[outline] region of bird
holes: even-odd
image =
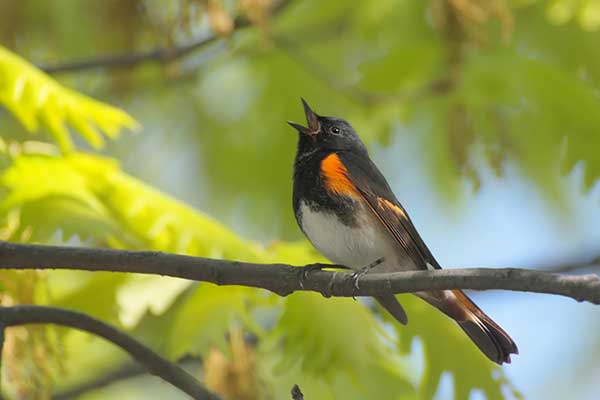
[[[293,209],[296,220],[302,232],[319,252],[335,264],[354,270],[355,285],[363,274],[372,272],[385,273],[409,270],[436,270],[441,268],[419,234],[405,209],[397,199],[382,173],[371,159],[366,147],[353,127],[344,119],[316,114],[305,100],[301,99],[306,119],[307,126],[287,121],[299,133],[293,171]],[[455,321],[487,358],[500,365],[511,362],[511,354],[518,354],[517,346],[508,334],[486,314],[461,290],[430,290],[413,293]],[[393,294],[377,295],[374,299],[401,324],[407,324],[408,320],[405,310]]]

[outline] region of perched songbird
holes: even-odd
[[[308,127],[288,122],[300,133],[294,167],[293,205],[296,218],[300,228],[317,250],[333,262],[363,273],[369,269],[375,272],[386,272],[409,270],[442,269],[419,235],[405,210],[395,196],[384,177],[370,158],[365,146],[349,123],[340,118],[320,116],[313,112],[307,103],[302,99]],[[502,329],[460,290],[432,290],[415,294],[454,320],[489,359],[499,364],[510,362],[510,354],[518,354],[517,346],[506,332]],[[393,294],[376,297],[377,301],[402,324],[407,324],[407,315]]]

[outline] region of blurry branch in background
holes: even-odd
[[[152,62],[154,63],[165,64],[185,56],[197,49],[214,42],[222,37],[218,35],[212,35],[205,38],[197,40],[185,45],[168,47],[159,47],[151,50],[138,52],[128,52],[106,55],[88,59],[51,65],[37,64],[37,67],[47,73],[52,74],[65,73],[100,68],[121,69],[134,67],[144,63]],[[240,25],[236,25],[235,29],[246,27],[248,23]]]
[[[384,102],[402,102],[415,101],[432,94],[441,94],[449,92],[455,84],[452,77],[441,77],[413,91],[404,93],[390,93],[370,91],[340,80],[336,74],[331,72],[305,51],[302,46],[291,39],[280,35],[270,34],[269,39],[299,65],[309,73],[332,88],[363,105],[372,105]],[[176,45],[165,47],[158,47],[150,50],[137,52],[126,52],[101,56],[93,58],[56,64],[38,64],[37,67],[49,74],[67,73],[99,68],[121,69],[130,68],[149,63],[167,64],[176,60],[182,58],[203,47],[227,36],[215,32],[208,36],[183,45]],[[238,16],[233,22],[232,32],[251,26],[252,22],[245,16]],[[271,10],[271,14],[275,15],[283,11],[291,0],[281,0]],[[343,22],[337,29],[343,29]]]
[[[137,273],[161,275],[214,283],[218,285],[237,285],[265,289],[284,297],[296,291],[311,291],[321,293],[324,297],[337,296],[347,297],[356,296],[373,296],[394,293],[411,293],[425,290],[446,289],[470,289],[481,290],[498,289],[561,295],[577,300],[600,304],[600,278],[597,274],[579,275],[570,275],[523,269],[506,268],[498,269],[481,268],[411,271],[366,274],[360,278],[359,289],[353,273],[325,271],[318,268],[337,268],[333,265],[321,264],[308,265],[308,270],[285,264],[260,264],[189,256],[148,251],[133,251],[22,244],[0,241],[0,269],[67,269]]]
[[[49,65],[38,64],[38,68],[50,74],[65,73],[98,68],[105,68],[118,69],[135,67],[141,64],[150,63],[166,64],[188,55],[194,51],[225,37],[224,35],[218,33],[214,33],[206,37],[196,40],[184,45],[177,45],[166,47],[158,47],[147,51],[131,52],[126,52],[101,56],[93,58],[58,64],[47,64]],[[234,19],[233,24],[233,31],[245,28],[251,26],[252,22],[247,16],[239,16]],[[271,14],[274,15],[284,10],[289,4],[291,0],[281,0],[274,5],[271,9]]]
[[[331,88],[355,101],[367,106],[384,102],[403,102],[416,101],[431,94],[442,94],[450,91],[453,86],[453,80],[448,77],[442,77],[431,82],[416,90],[404,93],[394,93],[376,92],[363,89],[353,84],[343,82],[335,73],[330,71],[316,59],[309,55],[300,44],[289,38],[279,35],[272,35],[271,38],[273,42],[301,67],[316,78],[322,81]]]
[[[107,372],[107,373],[96,376],[93,380],[87,381],[52,395],[52,400],[66,400],[78,398],[88,392],[105,387],[116,382],[133,378],[144,375],[148,372],[143,365],[132,363],[127,363]],[[201,361],[199,357],[188,355],[177,361],[177,365],[189,367],[198,365]]]
[[[163,379],[188,394],[194,399],[205,400],[218,400],[217,396],[202,387],[197,380],[180,367],[162,357],[147,347],[120,330],[82,313],[54,307],[27,305],[18,305],[9,307],[0,307],[0,322],[4,327],[8,327],[29,324],[56,324],[82,330],[103,338],[113,343],[129,353],[132,357],[142,364],[149,372]]]
[[[304,400],[304,396],[302,392],[297,384],[295,384],[291,390],[292,400]]]
[[[301,67],[316,78],[322,81],[330,87],[351,99],[366,106],[387,102],[404,102],[415,101],[433,94],[443,94],[452,90],[455,78],[450,76],[441,77],[432,81],[420,88],[408,92],[390,93],[370,91],[340,80],[338,76],[330,71],[317,60],[309,55],[302,46],[291,39],[281,35],[269,34],[269,39]],[[99,68],[122,69],[135,67],[147,63],[167,64],[184,57],[197,50],[226,37],[223,33],[214,32],[208,36],[183,45],[176,45],[165,47],[158,47],[150,50],[137,52],[126,52],[101,56],[93,58],[56,64],[38,64],[38,68],[50,74],[67,73]],[[239,16],[233,20],[232,32],[252,25],[252,21],[247,16]],[[281,12],[289,4],[291,0],[281,0],[271,10],[271,15],[275,15]],[[343,29],[343,22],[337,29]]]

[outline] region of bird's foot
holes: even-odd
[[[319,271],[326,267],[326,266],[322,264],[317,263],[315,264],[310,264],[303,267],[302,268],[302,272],[301,270],[299,281],[299,285],[301,289],[304,289],[304,283],[310,273],[315,271]]]
[[[384,261],[384,257],[381,257],[373,262],[364,267],[363,267],[352,274],[352,278],[354,282],[354,287],[356,290],[360,290],[359,283],[359,279],[366,274],[373,268],[379,265]]]

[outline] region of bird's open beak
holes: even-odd
[[[300,132],[304,134],[311,135],[316,135],[320,130],[320,123],[317,114],[313,112],[307,102],[303,99],[301,99],[303,105],[308,127],[305,127],[299,124],[289,121],[288,120],[288,124],[290,125]]]

